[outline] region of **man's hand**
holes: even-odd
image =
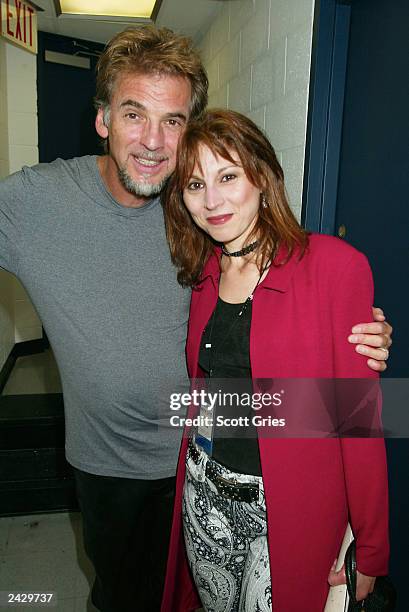
[[[368,594],[372,592],[374,588],[376,577],[367,576],[358,571],[357,572],[357,577],[356,600],[360,601],[366,598]],[[345,568],[344,564],[339,571],[335,571],[337,560],[335,560],[328,577],[328,583],[332,586],[336,586],[346,584]]]
[[[352,334],[348,338],[349,342],[358,345],[354,348],[358,353],[368,356],[367,364],[371,369],[381,372],[386,369],[386,361],[389,355],[389,348],[392,343],[391,336],[393,329],[386,321],[383,312],[380,308],[373,307],[373,312],[374,322],[355,325],[352,329]]]

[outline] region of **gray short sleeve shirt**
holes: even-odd
[[[77,468],[96,474],[148,479],[168,477],[175,473],[180,433],[169,426],[169,394],[185,387],[187,378],[184,352],[190,292],[178,285],[166,242],[162,210],[159,199],[153,199],[141,208],[125,208],[115,201],[105,187],[98,170],[96,157],[88,156],[66,161],[62,160],[23,169],[0,184],[0,266],[17,275],[28,291],[48,334],[58,362],[63,385],[66,419],[66,450],[68,460]]]

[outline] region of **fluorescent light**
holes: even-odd
[[[161,1],[153,0],[56,0],[57,12],[64,15],[90,15],[108,17],[120,17],[137,18],[154,19]]]
[[[48,62],[67,65],[86,69],[90,69],[90,59],[87,57],[83,57],[71,55],[63,53],[45,50],[45,61]]]

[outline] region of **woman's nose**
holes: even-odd
[[[205,200],[205,205],[207,209],[211,210],[216,208],[222,204],[224,200],[222,195],[220,191],[217,187],[207,187],[206,191]]]

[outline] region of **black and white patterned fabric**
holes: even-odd
[[[267,537],[267,519],[262,477],[235,473],[208,457],[204,452],[200,450],[200,458],[197,464],[188,456],[183,501],[183,523],[186,548],[190,566],[205,612],[272,612],[271,585]],[[205,475],[206,461],[211,461],[223,478],[241,483],[257,483],[259,487],[259,497],[256,502],[250,503],[230,500],[219,494],[216,487]]]

